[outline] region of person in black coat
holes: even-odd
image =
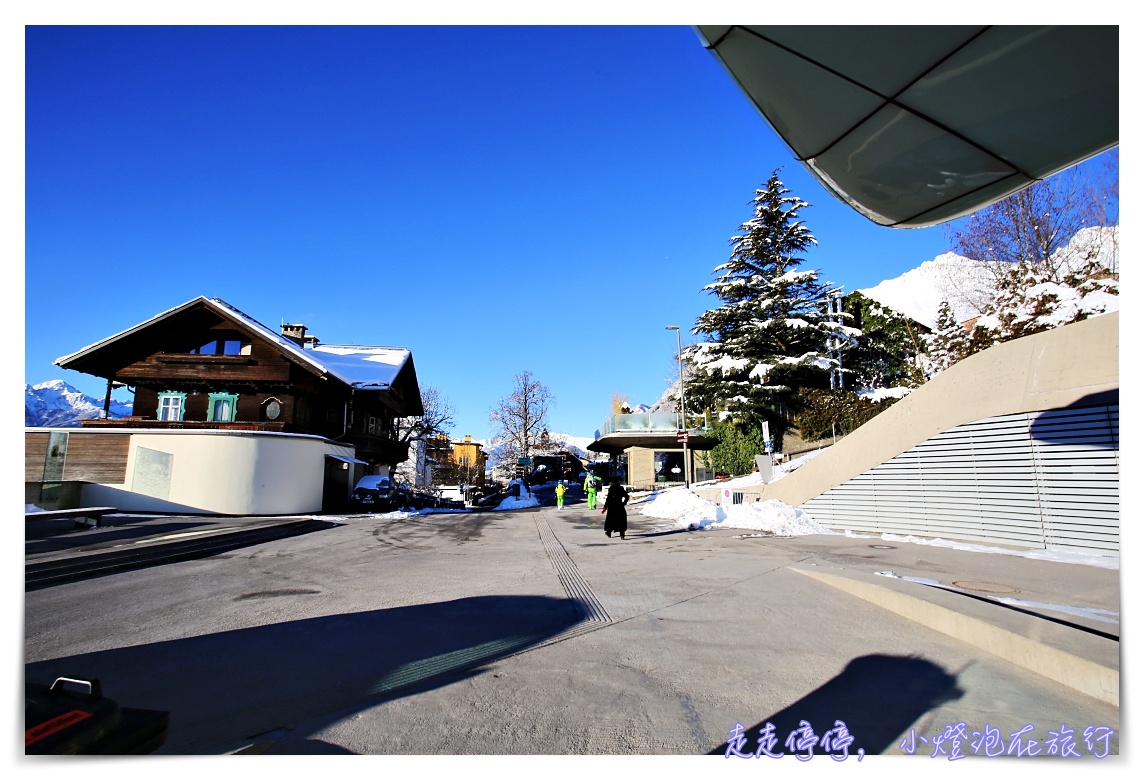
[[[606,514],[605,521],[605,533],[610,538],[613,532],[618,533],[621,539],[625,538],[627,527],[626,503],[629,499],[629,495],[618,478],[613,478],[609,487],[603,510]]]

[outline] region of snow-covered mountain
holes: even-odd
[[[964,321],[980,315],[982,306],[992,297],[994,275],[987,263],[971,260],[953,253],[945,253],[893,279],[886,280],[873,287],[859,290],[862,294],[931,328],[935,328],[938,309],[942,300],[948,300],[957,320]],[[1094,256],[1103,266],[1118,272],[1118,227],[1090,228],[1079,231],[1064,249],[1058,251],[1058,264],[1071,267],[1075,264],[1070,259]]]
[[[103,409],[103,401],[84,394],[62,380],[58,379],[26,386],[25,427],[78,427],[81,419],[96,419],[100,417]],[[133,406],[113,399],[111,403],[109,413],[113,419],[131,415]]]
[[[873,287],[859,290],[865,296],[935,330],[939,306],[943,300],[948,300],[957,321],[963,321],[978,315],[980,305],[989,300],[993,289],[993,276],[985,263],[971,260],[953,253],[945,253],[893,279],[886,280]]]
[[[551,433],[550,438],[557,441],[563,441],[568,445],[568,449],[579,457],[583,458],[588,455],[587,446],[595,440],[593,437],[580,437],[557,433]]]

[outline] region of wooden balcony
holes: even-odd
[[[161,421],[150,418],[129,416],[117,419],[89,419],[81,420],[81,425],[86,428],[113,428],[160,429],[219,430],[274,432],[284,432],[286,423],[280,421],[272,422],[239,421],[231,422],[183,421]]]

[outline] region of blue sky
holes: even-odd
[[[806,173],[689,27],[27,27],[25,59],[25,382],[58,378],[101,398],[105,380],[56,368],[51,361],[200,295],[222,298],[269,326],[302,321],[322,342],[405,346],[412,351],[421,384],[435,386],[456,408],[455,436],[489,437],[488,409],[512,390],[514,375],[528,370],[553,392],[549,430],[589,437],[609,413],[613,393],[650,404],[663,392],[676,357],[675,323],[687,331],[715,299],[701,290],[728,255],[728,240],[751,214],[750,197],[776,167],[792,192],[813,204],[803,215],[819,243],[804,263],[847,290],[873,286],[947,250],[944,229],[894,230],[877,226],[834,199]]]

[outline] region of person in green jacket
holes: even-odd
[[[555,489],[556,500],[558,509],[562,509],[564,505],[564,496],[567,489],[562,479],[557,485]]]
[[[586,476],[584,484],[584,488],[587,498],[587,505],[589,510],[595,510],[597,502],[597,485],[596,480],[593,474],[589,472]]]

